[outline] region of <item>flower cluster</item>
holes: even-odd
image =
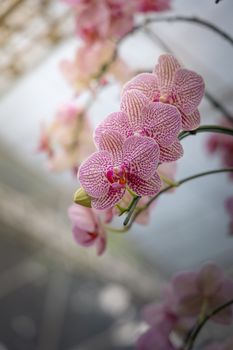
[[[146,306],[143,311],[143,317],[149,327],[147,331],[138,338],[137,347],[138,350],[151,350],[160,349],[173,350],[178,349],[172,341],[172,335],[180,339],[184,339],[187,333],[194,325],[197,319],[202,319],[216,308],[232,299],[233,295],[233,281],[227,277],[219,267],[212,263],[207,263],[198,271],[182,272],[177,274],[172,280],[170,284],[163,291],[164,302],[160,303],[156,303]],[[211,318],[212,321],[224,324],[230,324],[233,319],[233,310],[231,306],[223,309]],[[229,348],[223,346],[216,349],[227,349]],[[214,349],[216,347],[208,347],[208,349]]]
[[[88,158],[80,167],[78,177],[82,186],[91,199],[92,207],[103,210],[114,206],[121,200],[128,189],[138,196],[152,196],[158,193],[161,187],[161,181],[157,171],[158,165],[165,162],[175,161],[182,156],[183,150],[178,138],[180,131],[194,129],[199,125],[200,117],[197,108],[204,94],[204,83],[202,78],[196,73],[181,67],[177,60],[172,55],[161,55],[153,73],[147,73],[139,74],[125,85],[121,98],[120,111],[110,114],[96,129],[94,135],[97,151]]]
[[[170,0],[70,0],[62,0],[73,8],[75,14],[76,34],[82,40],[81,46],[77,49],[74,60],[63,60],[60,65],[63,73],[67,80],[75,90],[76,94],[82,93],[85,89],[94,89],[97,81],[100,85],[103,81],[105,84],[112,78],[121,83],[125,83],[132,76],[132,72],[125,61],[116,55],[118,41],[133,29],[135,19],[135,15],[139,13],[156,12],[167,10],[170,8]]]
[[[48,160],[48,165],[51,170],[60,171],[71,169],[75,170],[76,172],[79,165],[87,156],[91,154],[94,149],[94,145],[92,141],[91,132],[91,128],[84,110],[71,103],[67,103],[60,106],[52,123],[46,127],[42,124],[41,129],[41,133],[37,151],[46,153]]]
[[[89,89],[95,91],[97,85],[96,80],[101,76],[99,84],[105,84],[113,78],[121,84],[123,84],[132,77],[132,72],[125,61],[118,57],[111,63],[105,73],[103,75],[103,71],[106,66],[111,60],[114,55],[116,48],[116,44],[106,39],[104,42],[100,41],[90,44],[82,44],[77,50],[73,61],[67,60],[62,60],[60,63],[60,69],[67,81],[75,91],[77,95],[86,89]]]
[[[170,9],[170,0],[127,0],[129,1],[121,0],[63,0],[68,4],[74,8],[76,21],[76,32],[78,36],[82,38],[84,42],[92,43],[95,41],[103,41],[107,39],[116,40],[120,39],[122,37],[132,29],[134,22],[134,17],[137,13],[154,12],[158,12]]]

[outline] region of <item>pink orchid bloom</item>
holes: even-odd
[[[85,110],[72,103],[65,103],[59,107],[56,113],[55,118],[50,125],[42,129],[43,133],[40,139],[39,150],[47,153],[48,159],[48,166],[50,170],[57,171],[61,171],[73,168],[79,166],[80,162],[82,161],[94,151],[94,145],[92,141],[92,132]]]
[[[182,272],[177,274],[173,279],[172,283],[178,302],[178,308],[180,315],[187,316],[197,316],[204,310],[205,314],[206,314],[212,311],[217,307],[227,302],[233,298],[233,281],[226,277],[223,271],[219,267],[212,263],[207,263],[197,272]],[[225,324],[231,323],[233,314],[232,307],[228,307],[215,315],[211,318],[213,321]]]
[[[126,138],[135,135],[147,136],[153,139],[158,143],[160,150],[160,162],[168,162],[176,160],[183,155],[183,149],[177,138],[179,132],[181,128],[181,117],[176,107],[166,104],[158,102],[154,103],[149,101],[149,99],[138,91],[132,90],[125,93],[122,98],[121,107],[122,111],[113,113],[111,114],[96,128],[94,136],[95,142],[98,146],[101,135],[108,130],[112,130],[121,133]]]
[[[194,72],[193,71],[182,68],[176,58],[168,54],[160,56],[153,73],[143,73],[138,75],[126,84],[123,91],[123,100],[126,100],[128,105],[127,111],[129,114],[138,115],[142,108],[142,95],[153,102],[159,102],[174,106],[177,108],[182,120],[182,129],[187,130],[196,129],[200,123],[200,115],[197,108],[204,94],[204,82],[201,76]],[[131,95],[124,96],[124,95],[131,92]],[[135,90],[139,94],[135,96]],[[130,103],[130,98],[133,101]],[[125,107],[126,102],[124,102]]]
[[[76,93],[80,93],[86,89],[94,89],[96,86],[96,80],[101,72],[104,66],[110,61],[114,54],[116,47],[114,43],[108,40],[109,41],[97,41],[91,45],[86,43],[79,47],[76,53],[75,57],[73,61],[63,60],[60,64],[60,68],[66,79],[69,84],[75,89]],[[132,72],[126,63],[119,56],[109,67],[105,74],[102,76],[102,80],[105,79],[105,83],[111,77],[123,84],[132,77]]]
[[[233,197],[230,197],[226,199],[225,203],[225,207],[230,217],[230,223],[229,227],[230,231],[229,229],[230,234],[233,234]]]
[[[233,348],[233,338],[231,338],[222,343],[216,342],[213,343],[204,348],[204,350],[232,350]]]
[[[69,208],[68,213],[72,223],[72,229],[73,235],[77,243],[82,246],[87,247],[95,246],[97,251],[97,255],[102,255],[106,249],[107,237],[106,232],[104,229],[103,225],[97,212],[90,208],[88,208],[78,205],[74,204]],[[108,213],[105,214],[108,215]]]
[[[160,190],[161,182],[156,170],[159,158],[159,147],[153,139],[141,136],[132,136],[125,140],[124,136],[116,132],[112,131],[103,133],[99,140],[99,151],[91,155],[80,167],[78,177],[83,188],[92,199],[92,206],[97,209],[104,209],[112,207],[121,200],[125,193],[127,186],[139,196],[143,196],[154,195]]]
[[[171,9],[170,8],[170,6],[171,0],[136,0],[138,4],[138,11],[144,13],[153,11],[154,12],[159,12],[167,10]]]
[[[108,39],[117,40],[123,36],[132,29],[134,17],[133,16],[136,9],[136,5],[133,1],[117,0],[92,0],[84,1],[66,0],[67,4],[74,7],[76,19],[76,31],[78,36],[82,38],[85,43],[92,43],[96,41],[102,41]]]
[[[136,344],[136,349],[139,350],[175,350],[175,348],[172,344],[169,339],[169,334],[158,326],[153,326],[140,336]]]

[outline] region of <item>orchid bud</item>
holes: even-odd
[[[74,201],[75,203],[85,207],[91,208],[91,198],[85,191],[82,187],[75,192],[74,197]]]

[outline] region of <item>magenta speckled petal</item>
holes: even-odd
[[[109,115],[99,124],[95,130],[94,135],[94,140],[98,149],[100,135],[104,132],[109,130],[118,132],[122,135],[126,137],[132,135],[129,135],[130,131],[129,130],[128,118],[126,113],[122,112],[114,112]]]
[[[85,191],[91,196],[96,198],[103,195],[107,193],[110,185],[105,175],[105,174],[108,169],[112,164],[112,160],[110,154],[104,151],[94,153],[80,166],[78,176],[80,182]]]
[[[102,133],[99,139],[99,150],[102,151],[106,151],[110,153],[112,157],[114,166],[115,165],[120,164],[123,162],[122,155],[123,157],[123,149],[122,149],[125,138],[119,132],[111,131],[107,131],[103,133]]]
[[[176,71],[174,79],[172,95],[173,97],[174,103],[180,110],[186,114],[189,114],[195,111],[200,103],[200,102],[204,95],[204,91],[205,87],[204,82],[201,76],[194,72],[190,70],[184,69],[180,69]]]
[[[161,55],[159,58],[158,63],[155,67],[154,72],[156,75],[158,79],[158,85],[160,90],[160,94],[163,96],[169,96],[172,90],[172,86],[175,73],[177,69],[181,68],[180,64],[179,63],[176,58],[169,54],[164,54],[166,55]]]
[[[161,182],[160,178],[156,172],[150,179],[146,180],[143,179],[133,174],[129,174],[128,179],[128,184],[129,188],[133,190],[137,195],[142,196],[151,196],[155,195],[160,191],[162,183]]]
[[[193,113],[187,115],[182,112],[181,111],[182,123],[182,129],[185,130],[194,130],[199,127],[200,123],[200,114],[197,108]]]
[[[127,166],[131,174],[138,176],[143,179],[148,179],[154,174],[158,164],[159,156],[159,146],[152,138],[140,136],[132,136],[126,140],[123,147],[123,156],[124,162]]]
[[[142,112],[142,116],[144,120],[144,128],[151,132],[151,136],[157,141],[159,145],[166,147],[172,144],[176,140],[179,133],[181,129],[181,117],[180,113],[177,108],[171,105],[159,102],[155,102],[149,104],[143,108]]]
[[[133,130],[135,130],[143,126],[143,120],[141,114],[143,107],[149,103],[150,103],[150,100],[140,92],[136,90],[131,90],[125,92],[122,97],[121,104],[121,110],[125,112],[127,115],[129,124]]]
[[[123,94],[127,91],[134,89],[142,93],[148,98],[153,101],[155,99],[159,98],[159,94],[157,78],[155,74],[149,73],[142,73],[136,76],[127,83],[125,85],[123,88]]]
[[[170,162],[175,161],[179,159],[183,156],[183,148],[180,142],[181,141],[176,140],[173,144],[167,147],[160,147],[160,156],[159,161],[162,163],[166,162]]]
[[[112,207],[120,201],[120,200],[123,196],[125,192],[125,188],[121,188],[115,189],[111,187],[110,187],[108,192],[105,195],[98,198],[94,198],[92,201],[92,206],[96,209],[102,210],[105,209]]]

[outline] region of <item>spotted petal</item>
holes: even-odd
[[[200,114],[197,108],[195,111],[189,114],[184,114],[186,113],[181,112],[182,120],[182,129],[185,130],[194,130],[199,127],[200,123]]]
[[[154,71],[158,79],[158,85],[160,90],[160,94],[163,96],[169,96],[172,90],[172,86],[176,70],[180,68],[181,67],[179,63],[176,58],[169,54],[165,54],[160,56],[157,64]]]
[[[123,112],[114,112],[109,115],[99,124],[95,130],[94,135],[94,140],[98,149],[100,135],[104,132],[109,130],[118,132],[126,137],[131,136],[130,133],[129,126],[127,118],[127,114]]]
[[[201,76],[194,72],[190,70],[184,69],[178,69],[175,74],[173,86],[173,94],[174,103],[180,110],[186,114],[190,114],[196,110],[204,94],[204,82]]]
[[[181,144],[177,139],[173,144],[167,147],[160,147],[160,156],[159,160],[161,163],[166,162],[170,162],[175,161],[182,157],[183,155],[183,148]]]
[[[104,151],[94,153],[80,166],[79,170],[78,177],[82,186],[87,193],[92,197],[98,197],[102,196],[107,193],[110,185],[105,175],[106,172],[112,164],[112,160],[110,154]]]
[[[142,110],[144,106],[151,102],[150,101],[150,100],[140,92],[136,90],[129,90],[124,93],[122,97],[120,109],[126,113],[128,117],[128,121],[131,128],[136,131],[143,126],[143,119],[141,115]]]
[[[92,206],[97,209],[100,210],[107,209],[112,207],[120,201],[123,196],[125,192],[125,188],[113,189],[115,188],[110,187],[108,192],[104,195],[98,198],[93,198],[92,202]]]
[[[123,94],[127,91],[134,89],[140,92],[152,101],[159,97],[159,92],[157,78],[155,74],[149,73],[142,73],[138,75],[137,75],[126,84],[125,85],[123,89]]]
[[[107,131],[103,133],[102,133],[99,139],[99,150],[102,151],[106,151],[110,153],[112,157],[114,166],[115,165],[122,164],[123,160],[122,158],[123,156],[123,149],[122,149],[125,138],[118,132],[111,131]]]
[[[158,142],[158,144],[165,147],[171,145],[176,139],[181,129],[181,117],[180,113],[177,108],[171,105],[159,102],[155,102],[149,104],[143,108],[142,113],[142,118],[144,118],[144,128],[152,134],[148,135],[152,137]]]
[[[154,174],[158,164],[159,156],[159,146],[152,138],[140,136],[130,136],[125,142],[123,148],[123,156],[124,162],[127,166],[130,174],[133,174],[141,178],[146,179],[150,178]]]
[[[150,179],[146,180],[143,179],[133,174],[130,174],[128,178],[128,184],[129,188],[133,190],[137,195],[142,196],[151,196],[155,195],[160,191],[162,184],[160,178],[156,172]]]

